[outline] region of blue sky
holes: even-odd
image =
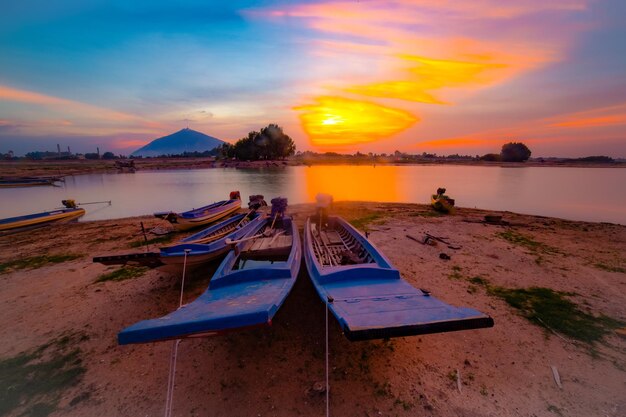
[[[395,151],[476,154],[498,151],[503,142],[511,139],[526,142],[536,156],[581,156],[595,154],[626,157],[626,23],[626,2],[615,0],[518,1],[513,3],[485,0],[466,2],[423,0],[385,1],[277,1],[181,2],[61,1],[56,2],[26,1],[3,6],[0,24],[0,151],[54,150],[57,143],[83,153],[96,148],[127,154],[150,140],[188,126],[231,142],[270,123],[280,123],[301,150],[387,152]]]

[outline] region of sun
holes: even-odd
[[[343,146],[373,142],[393,135],[411,127],[419,119],[408,112],[367,101],[354,100],[335,96],[323,96],[315,98],[315,103],[296,107],[294,109],[300,112],[300,118],[303,128],[309,137],[313,145],[320,146]]]

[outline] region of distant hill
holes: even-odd
[[[187,128],[185,128],[175,133],[156,139],[139,149],[133,152],[131,156],[155,157],[156,156],[172,154],[181,154],[185,152],[192,152],[196,151],[201,152],[211,150],[225,142],[216,138],[209,136],[197,131]]]

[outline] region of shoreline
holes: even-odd
[[[626,322],[626,226],[503,213],[507,226],[479,222],[490,211],[460,208],[455,215],[437,215],[425,204],[336,202],[332,210],[358,226],[414,287],[428,289],[445,303],[475,308],[495,318],[495,328],[362,342],[347,342],[332,315],[329,321],[331,406],[332,415],[401,416],[426,415],[436,417],[455,415],[487,416],[552,415],[584,416],[601,414],[618,417],[626,410],[622,381],[626,380],[626,340],[617,329],[609,329],[599,342],[589,343],[541,326],[500,297],[496,291],[542,287],[566,295],[567,299],[592,316]],[[52,260],[68,254],[78,257],[26,268],[0,266],[0,360],[14,359],[46,347],[46,357],[72,353],[62,341],[69,339],[81,366],[77,379],[36,400],[51,405],[52,416],[131,415],[159,415],[164,408],[171,343],[117,346],[116,332],[139,320],[164,315],[179,306],[180,278],[151,269],[119,281],[96,282],[98,278],[119,268],[91,263],[91,257],[144,251],[139,221],[148,229],[165,224],[152,216],[56,225],[0,238],[0,265],[44,255]],[[295,287],[269,328],[247,330],[217,337],[181,341],[174,402],[175,415],[221,415],[304,416],[323,415],[325,395],[315,387],[324,379],[324,307],[308,279],[304,263]],[[217,263],[209,265],[204,273],[189,278],[185,287],[185,303],[204,292]],[[441,243],[434,246],[420,244],[406,236],[421,238],[427,233],[448,238],[458,250]],[[314,204],[299,204],[288,208],[301,229]],[[24,398],[8,416],[18,416],[34,399]],[[562,389],[556,384],[551,366],[558,370]],[[452,259],[443,261],[438,254],[447,253]],[[148,249],[155,250],[159,243],[153,242]]]
[[[144,171],[228,168],[276,168],[290,166],[326,166],[339,165],[362,166],[407,166],[452,165],[513,168],[532,167],[613,168],[626,168],[626,163],[609,163],[539,162],[511,163],[479,161],[429,160],[417,162],[396,162],[392,161],[384,162],[379,161],[367,163],[342,160],[297,161],[291,160],[255,161],[217,161],[211,158],[141,158],[135,160],[135,170]],[[79,160],[69,161],[0,161],[0,177],[47,176],[65,176],[98,173],[110,173],[129,172],[128,168],[117,168],[114,160]]]

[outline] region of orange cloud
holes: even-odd
[[[624,125],[626,124],[626,104],[597,109],[594,109],[563,116],[552,122],[549,126],[560,128],[587,128],[613,126]]]
[[[494,139],[480,139],[469,136],[467,137],[459,137],[455,138],[439,139],[422,142],[413,146],[417,147],[441,148],[454,147],[481,147],[494,144]]]
[[[409,62],[416,62],[420,65],[409,70],[412,74],[414,80],[393,81],[357,86],[346,88],[347,91],[368,96],[388,98],[394,98],[432,104],[445,104],[442,100],[435,97],[429,92],[446,87],[458,87],[466,85],[489,83],[493,78],[484,74],[490,70],[505,68],[506,65],[483,62],[468,62],[464,61],[432,59],[418,56],[403,55],[399,58]]]
[[[491,129],[460,137],[442,138],[416,143],[412,147],[417,149],[460,148],[483,148],[484,151],[497,152],[502,144],[512,140],[520,141],[535,146],[543,146],[566,142],[577,145],[594,142],[598,138],[591,138],[580,130],[593,128],[602,129],[602,140],[619,140],[623,138],[620,126],[626,125],[626,104],[587,110],[548,118],[527,121],[502,128]]]
[[[513,77],[561,58],[575,31],[565,30],[573,25],[565,16],[586,9],[588,0],[566,0],[555,2],[540,0],[518,0],[512,3],[493,0],[474,0],[470,2],[451,0],[401,0],[357,2],[332,0],[274,8],[258,9],[244,12],[248,17],[268,19],[279,23],[303,25],[321,34],[319,39],[311,41],[309,54],[315,57],[310,66],[321,74],[317,90],[324,90],[313,105],[292,107],[300,114],[302,125],[312,144],[327,146],[371,142],[403,131],[418,121],[417,116],[403,110],[397,128],[393,125],[380,136],[373,130],[361,128],[361,123],[356,123],[354,131],[349,130],[348,122],[335,116],[335,107],[344,107],[337,100],[344,95],[357,95],[370,98],[404,100],[407,110],[416,111],[415,103],[438,104],[457,102],[469,92],[501,83]],[[535,16],[559,11],[555,24],[566,23],[561,31],[547,30]],[[333,97],[335,101],[329,106],[328,97]],[[380,104],[369,102],[375,106],[387,107]]]
[[[302,126],[314,145],[323,146],[351,145],[370,142],[385,138],[402,131],[413,125],[418,119],[408,112],[384,106],[370,102],[330,96],[315,97],[315,104],[300,106],[293,108],[301,112],[300,117]]]

